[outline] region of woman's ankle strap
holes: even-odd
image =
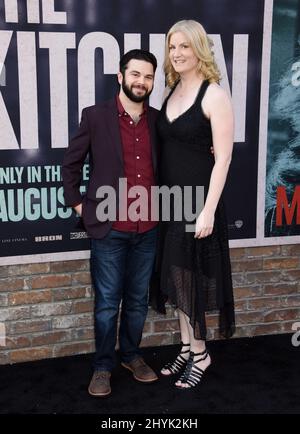
[[[182,341],[180,342],[181,346],[190,346],[190,343],[184,344]]]
[[[206,348],[201,352],[197,353],[191,352],[191,355],[195,356],[204,355],[209,352],[207,350]]]

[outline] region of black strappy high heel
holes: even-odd
[[[202,378],[204,373],[209,366],[204,370],[201,369],[194,364],[204,360],[210,355],[206,348],[203,352],[195,353],[191,352],[184,372],[179,379],[182,384],[186,384],[189,386],[187,387],[179,385],[176,385],[177,388],[182,389],[189,389],[194,387],[200,384]],[[203,356],[196,360],[195,359],[196,356]]]
[[[161,374],[165,376],[168,376],[176,374],[181,371],[186,364],[188,360],[183,357],[182,354],[185,354],[191,351],[189,349],[184,351],[182,351],[183,347],[188,347],[191,345],[189,344],[185,344],[181,342],[181,350],[174,362],[167,363],[161,370]],[[169,373],[166,374],[162,373],[162,370],[169,370]]]

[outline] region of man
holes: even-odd
[[[157,223],[152,221],[143,221],[130,218],[129,207],[134,199],[128,199],[127,209],[118,209],[115,221],[98,221],[95,210],[101,201],[95,193],[100,186],[110,186],[117,189],[120,178],[126,178],[129,187],[142,186],[149,192],[152,186],[157,184],[157,155],[155,131],[155,123],[157,111],[144,103],[152,91],[157,63],[155,57],[149,52],[142,50],[131,50],[121,58],[118,81],[121,86],[119,94],[113,100],[84,109],[79,130],[67,149],[63,164],[63,178],[66,206],[72,206],[83,219],[83,223],[91,239],[91,273],[95,291],[95,327],[96,351],[94,361],[94,373],[88,389],[90,395],[102,397],[111,394],[110,379],[114,363],[119,306],[122,299],[119,335],[119,343],[122,365],[133,373],[134,379],[147,383],[154,382],[158,378],[155,373],[145,362],[141,356],[139,346],[148,308],[148,287],[154,261],[157,235]],[[79,189],[81,178],[81,170],[88,152],[90,165],[90,177],[86,195],[82,199]],[[119,216],[125,212],[127,215],[126,222]],[[147,205],[151,207],[150,194]]]

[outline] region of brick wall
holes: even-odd
[[[85,259],[76,261],[54,262],[0,267],[0,364],[12,363],[91,352],[94,348],[93,331],[93,294],[90,281],[89,264]],[[300,245],[280,246],[231,249],[237,326],[236,337],[292,332],[292,324],[300,319]],[[150,309],[144,331],[143,346],[151,346],[172,344],[179,342],[178,323],[172,309],[168,307],[166,316],[158,314]],[[215,315],[208,315],[209,339],[217,339],[216,319]],[[6,334],[6,346],[1,345],[1,330],[5,327]]]

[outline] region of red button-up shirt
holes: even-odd
[[[121,207],[123,201],[123,209],[118,209],[117,221],[113,223],[112,229],[120,231],[143,233],[153,228],[157,225],[157,221],[151,221],[151,187],[156,185],[153,171],[152,156],[152,152],[149,129],[147,119],[147,106],[144,104],[144,110],[137,125],[124,109],[120,101],[119,96],[117,96],[117,104],[121,137],[123,150],[124,172],[124,176],[127,180],[127,191],[123,193],[127,195],[127,199],[122,195]],[[141,202],[143,209],[147,209],[147,213],[148,221],[142,221],[141,217],[138,221],[132,221],[128,215],[128,210],[131,204],[137,200],[139,196],[132,198],[128,198],[128,190],[136,186],[141,186],[145,188],[148,193],[146,203],[143,196],[141,196]],[[125,222],[120,220],[121,213],[127,217]],[[136,210],[139,215],[140,211],[139,206]]]

